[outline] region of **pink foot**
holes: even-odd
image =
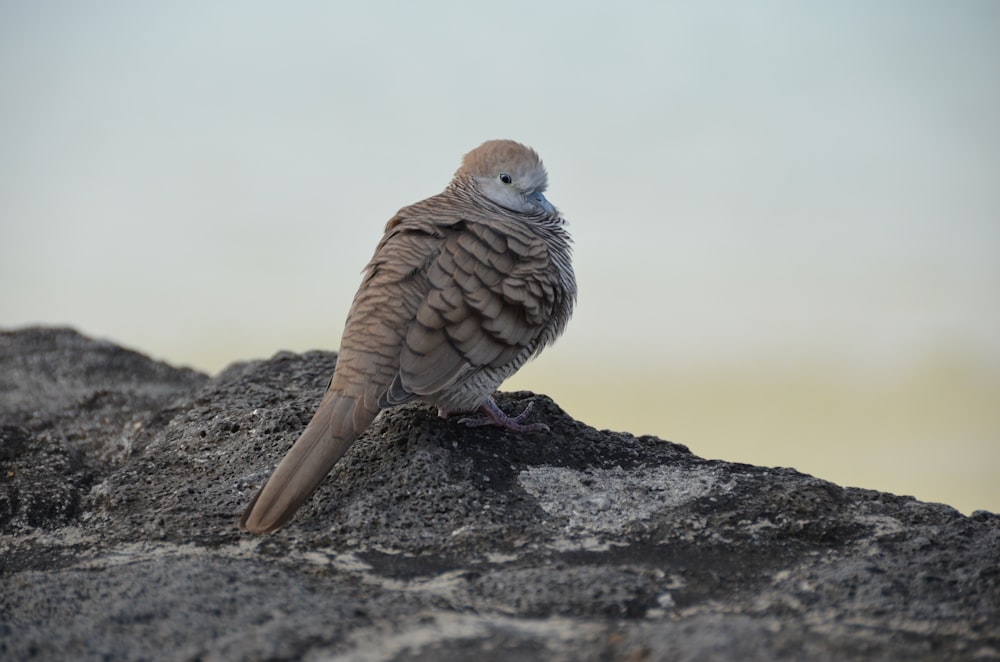
[[[482,415],[471,418],[464,418],[459,421],[469,427],[477,427],[489,425],[517,432],[525,432],[548,431],[549,427],[542,423],[523,424],[533,408],[534,403],[530,401],[522,412],[514,417],[510,417],[501,410],[491,397],[476,410]]]

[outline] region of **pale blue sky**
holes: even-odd
[[[767,357],[900,365],[940,351],[963,351],[976,361],[1000,365],[1000,5],[994,2],[623,2],[354,2],[0,2],[0,327],[62,322],[170,360],[213,371],[234,360],[267,356],[279,349],[335,348],[351,298],[385,221],[397,208],[442,190],[464,153],[485,139],[508,136],[536,147],[550,170],[549,198],[568,216],[576,241],[580,307],[555,355],[663,364]]]

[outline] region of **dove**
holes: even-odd
[[[571,241],[562,216],[546,198],[547,174],[535,150],[510,140],[491,140],[468,152],[445,191],[399,210],[387,223],[348,314],[333,376],[313,418],[241,515],[239,527],[253,533],[270,533],[287,523],[381,410],[416,400],[437,406],[439,416],[468,415],[459,422],[469,426],[490,425],[521,433],[548,430],[544,423],[526,423],[532,404],[515,417],[502,412],[492,397],[499,385],[563,333],[576,302],[576,284],[571,262]]]

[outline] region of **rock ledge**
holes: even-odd
[[[513,411],[531,401],[552,432],[517,435],[440,420],[428,406],[410,405],[383,412],[286,530],[257,538],[236,530],[235,517],[308,420],[334,367],[334,353],[279,354],[268,360],[234,364],[213,378],[153,361],[140,354],[63,329],[30,328],[0,333],[0,659],[136,659],[579,660],[740,659],[749,660],[1000,660],[1000,517],[982,510],[967,518],[950,507],[873,491],[845,488],[787,469],[702,460],[678,443],[591,428],[571,418],[547,397],[524,392],[500,394],[500,406]]]

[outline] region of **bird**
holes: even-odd
[[[528,423],[531,403],[517,416],[506,415],[492,398],[498,386],[563,333],[576,303],[577,286],[571,260],[571,240],[561,213],[546,199],[547,173],[536,151],[513,140],[489,140],[467,153],[443,192],[401,209],[386,223],[384,234],[366,268],[347,317],[332,378],[314,416],[240,516],[239,528],[255,534],[275,532],[287,523],[381,410],[417,400],[436,406],[440,417],[465,416],[458,422],[470,426],[490,425],[519,433],[547,431],[545,423]]]

